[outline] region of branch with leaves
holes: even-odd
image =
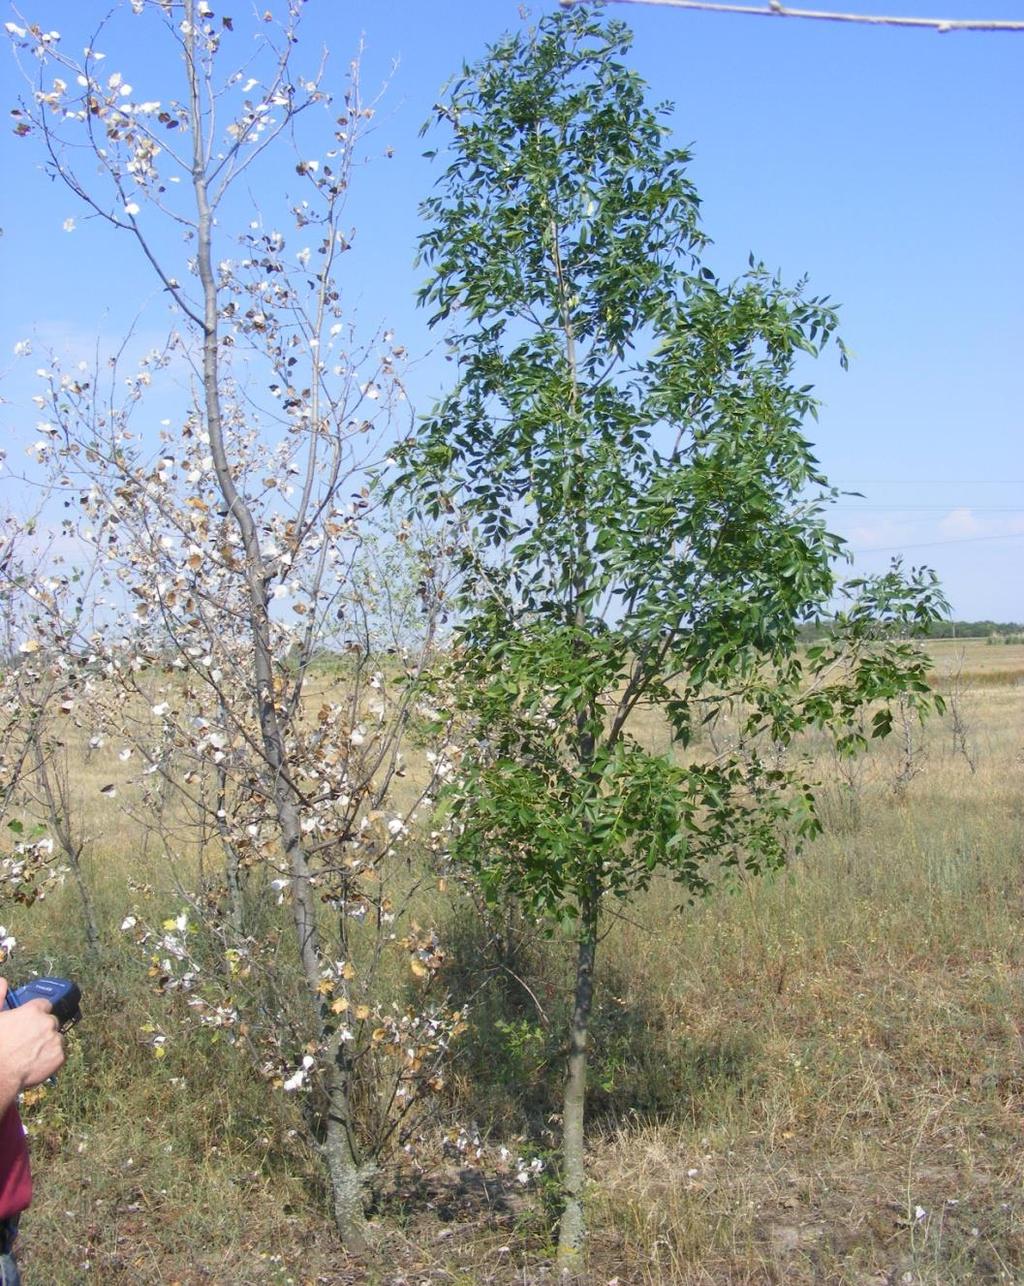
[[[447,679],[468,734],[460,771],[446,793],[453,856],[471,869],[490,901],[512,896],[527,912],[571,927],[577,962],[563,1107],[561,1269],[579,1271],[585,1244],[584,1110],[595,963],[603,916],[665,873],[696,897],[734,871],[755,873],[778,865],[818,829],[813,783],[777,752],[811,727],[849,743],[861,711],[875,706],[875,735],[889,731],[888,705],[908,692],[923,712],[929,703],[924,660],[901,635],[940,612],[944,602],[931,574],[891,575],[850,587],[855,601],[830,642],[813,654],[800,648],[799,623],[825,614],[838,586],[833,566],[844,546],[825,521],[834,496],[802,428],[817,406],[797,364],[833,343],[845,362],[834,305],[750,262],[738,281],[721,281],[709,265],[686,153],[668,145],[664,110],[648,107],[643,83],[623,62],[632,41],[627,28],[574,6],[496,44],[479,63],[464,67],[435,111],[444,168],[424,208],[421,254],[431,274],[420,296],[457,358],[458,380],[400,452],[397,488],[438,518],[454,513],[468,530],[455,648]],[[743,740],[708,755],[694,734],[723,712],[743,712]],[[671,737],[670,754],[653,754],[636,726],[640,709],[660,711]]]

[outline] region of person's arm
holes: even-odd
[[[39,1084],[59,1069],[65,1060],[64,1045],[56,1017],[50,1012],[50,1004],[44,1000],[35,1000],[11,1010],[3,1009],[8,987],[6,980],[0,978],[0,1115],[4,1114],[23,1090]]]

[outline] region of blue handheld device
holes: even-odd
[[[62,1032],[67,1030],[81,1019],[80,1005],[81,995],[78,985],[71,980],[53,977],[41,977],[33,980],[7,993],[4,1008],[16,1008],[34,999],[43,999],[49,1002]]]

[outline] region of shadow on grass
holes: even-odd
[[[403,1177],[390,1192],[381,1195],[380,1204],[383,1209],[399,1203],[419,1215],[428,1211],[442,1223],[472,1221],[484,1218],[491,1220],[519,1219],[530,1202],[530,1197],[512,1175],[486,1174],[471,1167],[453,1165],[431,1174]]]
[[[445,981],[454,1002],[469,1007],[470,1031],[459,1050],[456,1083],[477,1127],[498,1135],[523,1134],[550,1145],[554,1140],[550,1124],[560,1114],[565,1052],[571,1003],[572,943],[539,934],[515,912],[507,910],[499,916],[457,915],[443,931],[449,955]],[[591,1029],[588,1107],[591,1128],[599,1130],[638,1116],[651,1121],[681,1119],[697,1123],[716,1116],[726,1100],[734,1102],[758,1090],[764,1081],[755,1034],[731,1031],[710,1042],[682,1030],[657,996],[640,990],[624,965],[608,959],[599,967]]]

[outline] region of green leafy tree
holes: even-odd
[[[645,888],[659,870],[699,894],[731,868],[772,868],[817,827],[812,786],[777,753],[806,727],[826,728],[846,751],[857,749],[861,709],[876,702],[874,732],[889,728],[886,700],[905,692],[922,711],[929,701],[923,660],[905,639],[907,623],[926,624],[943,604],[931,572],[858,583],[827,639],[802,652],[798,626],[834,604],[841,540],[824,525],[830,490],[801,427],[817,404],[798,377],[799,360],[832,340],[837,318],[827,301],[785,285],[753,260],[740,280],[724,285],[701,260],[706,248],[685,152],[668,146],[664,107],[647,106],[643,82],[618,60],[631,46],[628,28],[578,9],[549,16],[530,32],[505,38],[453,83],[435,117],[450,133],[446,168],[425,207],[421,254],[431,272],[420,297],[447,330],[458,381],[401,452],[401,483],[429,510],[469,529],[453,677],[472,735],[451,798],[454,854],[470,864],[493,897],[511,892],[532,910],[571,924],[578,950],[564,1105],[560,1266],[575,1271],[585,1241],[583,1127],[588,1032],[602,909]],[[724,710],[737,716],[742,736],[717,754],[693,742],[698,726]],[[655,705],[671,730],[672,754],[652,754],[635,735],[636,713]]]

